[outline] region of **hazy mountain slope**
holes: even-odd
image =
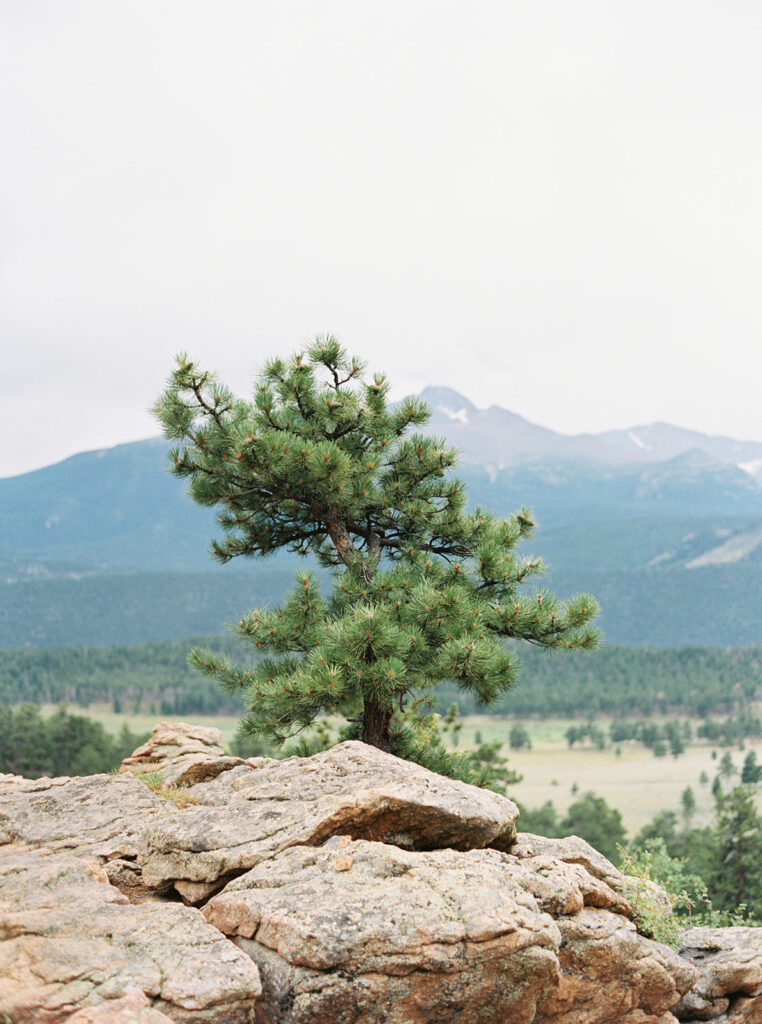
[[[586,589],[598,595],[604,607],[603,624],[611,640],[629,644],[744,643],[761,642],[762,479],[751,472],[762,447],[663,426],[568,438],[499,408],[480,410],[452,389],[430,388],[422,394],[436,410],[430,428],[468,452],[460,472],[472,501],[504,514],[530,504],[540,527],[526,553],[539,553],[550,567],[546,585],[564,595]],[[0,646],[127,643],[215,631],[257,603],[277,600],[286,591],[298,562],[282,552],[268,560],[217,566],[206,553],[217,530],[213,513],[190,502],[180,481],[166,473],[166,442],[155,439],[79,455],[33,473],[0,480]],[[644,454],[633,460],[630,447]],[[733,460],[747,460],[742,470]]]
[[[72,563],[82,567],[209,569],[209,559],[205,552],[215,528],[213,512],[192,502],[185,494],[182,483],[165,471],[167,443],[159,438],[79,454],[55,465],[26,474],[0,480],[0,560],[36,559]]]

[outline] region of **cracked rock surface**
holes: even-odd
[[[762,1024],[762,928],[731,927],[727,928],[692,928],[682,931],[680,937],[680,953],[698,969],[698,980],[673,1011],[680,1020],[689,1022],[720,1021],[724,1024]]]
[[[345,743],[313,757],[279,760],[226,758],[216,730],[163,723],[117,776],[30,780],[0,775],[0,1020],[5,1024],[165,1024],[169,1021],[217,1024],[662,1024],[713,1019],[731,1024],[760,1024],[758,929],[720,929],[710,936],[685,933],[684,957],[638,934],[627,897],[627,879],[592,847],[575,837],[559,840],[515,834],[516,808],[510,800],[434,774],[359,743]],[[167,788],[184,787],[194,802],[182,807],[166,798]],[[153,771],[164,788],[154,793],[131,772]]]
[[[64,853],[13,844],[0,848],[0,1006],[0,1011],[16,1021],[63,1021],[79,1009],[126,996],[135,989],[144,993],[152,1007],[176,1021],[245,1022],[261,990],[256,966],[203,919],[199,911],[176,903],[159,902],[134,906],[112,885],[99,861]]]
[[[545,853],[522,858],[496,850],[408,852],[385,844],[334,837],[319,848],[294,847],[233,881],[206,905],[203,915],[251,956],[263,974],[262,1021],[289,1024],[391,1024],[494,1021],[515,1024],[552,1021],[570,1024],[657,1024],[693,982],[696,971],[671,950],[638,935],[626,900],[578,864],[568,864]]]
[[[338,833],[415,849],[509,847],[516,837],[517,806],[503,796],[443,777],[356,741],[348,741],[312,757],[263,762],[260,767],[242,766],[194,790],[203,806],[191,807],[146,831],[140,858],[144,880],[152,887],[178,882],[210,883],[250,869],[294,845],[317,845]]]

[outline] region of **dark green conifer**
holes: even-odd
[[[504,520],[481,507],[468,512],[463,484],[450,475],[457,453],[441,440],[411,432],[430,416],[426,404],[412,397],[390,407],[387,380],[379,375],[364,379],[362,363],[346,355],[334,337],[322,337],[305,352],[267,363],[250,401],[237,398],[212,375],[183,355],[155,407],[167,437],[179,442],[170,454],[173,472],[190,480],[190,495],[201,504],[218,507],[223,538],[212,543],[212,554],[223,563],[237,556],[266,555],[280,548],[315,556],[321,565],[336,569],[330,594],[324,597],[312,572],[298,573],[296,589],[280,608],[251,611],[236,628],[264,656],[249,670],[207,651],[193,650],[191,658],[201,670],[248,697],[245,731],[281,742],[325,713],[342,715],[357,724],[360,738],[385,750],[398,749],[405,729],[392,723],[407,701],[448,678],[476,695],[483,706],[493,703],[516,679],[517,656],[505,640],[520,639],[544,647],[593,648],[599,636],[589,625],[598,610],[594,598],[584,594],[562,603],[543,590],[520,590],[543,569],[540,560],[519,558],[515,545],[530,536],[534,524],[527,508]]]

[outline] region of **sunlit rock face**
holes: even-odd
[[[714,1019],[735,1024],[762,1021],[762,983],[758,929],[691,930],[683,934],[683,956],[638,934],[627,895],[627,882],[611,863],[577,837],[558,840],[516,833],[517,808],[506,798],[440,776],[354,741],[308,758],[242,760],[225,756],[217,730],[163,723],[115,776],[35,781],[0,775],[0,1021],[12,1024],[209,1022],[213,1024],[655,1024]],[[139,776],[149,771],[152,790]]]

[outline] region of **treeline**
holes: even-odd
[[[118,768],[121,762],[148,738],[148,734],[135,734],[125,725],[116,737],[109,735],[100,723],[81,715],[69,714],[64,707],[43,718],[38,707],[28,704],[15,709],[0,706],[0,773],[16,774],[31,778],[43,776],[84,775],[108,772]]]
[[[601,714],[617,718],[671,713],[702,717],[726,713],[736,721],[726,729],[729,736],[753,700],[762,694],[762,647],[660,649],[608,646],[589,654],[548,652],[525,647],[518,652],[523,666],[518,685],[488,709],[520,719],[559,717],[589,719]],[[241,702],[209,680],[200,677],[186,664],[187,651],[197,643],[246,659],[251,656],[229,635],[132,646],[0,650],[0,701],[8,704],[65,702],[82,707],[99,702],[110,703],[116,711],[135,713],[140,710],[161,715],[241,713]],[[454,702],[462,715],[483,711],[472,697],[445,683],[433,695],[442,714]],[[720,735],[705,737],[721,743]]]
[[[762,693],[762,646],[742,647],[637,648],[607,645],[592,653],[546,651],[533,648],[516,648],[522,667],[517,685],[490,708],[491,713],[507,714],[519,718],[588,718],[603,715],[619,718],[633,715],[676,714],[704,717],[710,714],[728,714],[744,710]],[[483,712],[472,698],[445,684],[441,689],[440,703],[444,708],[454,701],[463,715]]]
[[[189,667],[186,660],[189,649],[197,644],[247,660],[232,636],[212,636],[181,641],[116,647],[77,647],[19,650],[0,650],[0,702],[7,704],[26,702],[37,704],[56,704],[63,702],[85,708],[94,703],[109,703],[117,713],[151,712],[159,715],[241,713],[241,702],[212,682],[201,677]]]

